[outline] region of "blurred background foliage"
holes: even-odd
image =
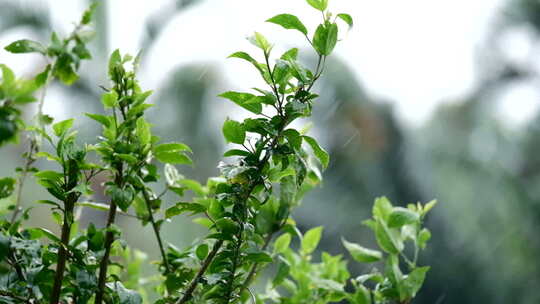
[[[440,201],[426,225],[433,231],[433,239],[421,261],[432,266],[425,286],[415,303],[540,303],[540,186],[540,158],[536,149],[540,149],[540,112],[517,128],[509,127],[495,111],[498,97],[509,93],[517,85],[532,85],[538,91],[538,71],[532,61],[516,61],[506,56],[503,39],[508,32],[525,29],[532,45],[540,43],[540,3],[536,0],[508,0],[497,17],[485,42],[479,49],[478,78],[476,86],[466,96],[441,104],[426,123],[418,127],[407,126],[397,119],[392,101],[378,99],[367,92],[343,58],[333,58],[319,88],[322,97],[315,108],[314,131],[331,154],[331,164],[325,175],[324,185],[308,195],[294,216],[302,230],[319,225],[326,226],[321,248],[334,254],[344,251],[338,237],[365,244],[373,241],[359,223],[368,216],[373,198],[384,195],[403,204],[436,198]],[[196,167],[185,170],[184,174],[200,181],[217,174],[216,166],[225,148],[219,127],[230,107],[214,96],[228,83],[212,63],[192,63],[176,67],[161,86],[155,88],[157,109],[152,110],[156,133],[166,140],[181,140],[193,147]],[[105,82],[103,69],[109,50],[107,40],[107,6],[101,4],[97,18],[97,38],[93,44],[93,62],[82,69],[82,78],[71,88],[56,86],[58,99],[53,104],[71,116],[82,117],[82,112],[95,112],[99,107],[100,84]],[[46,40],[54,23],[47,4],[32,5],[24,1],[0,0],[0,36],[22,27],[37,40]],[[183,10],[206,0],[171,0],[171,4],[146,18],[141,48],[150,49],[173,18]],[[137,222],[127,217],[121,219],[129,243],[153,256],[157,254],[150,231],[142,230]],[[166,226],[165,238],[180,247],[201,232],[186,219]],[[21,161],[20,155],[26,147],[12,145],[1,149],[0,176],[7,176]],[[99,130],[87,119],[80,119],[78,125],[85,140],[92,142]],[[44,209],[36,207],[32,213],[31,224],[52,226]],[[106,214],[84,209],[82,226],[90,222],[103,223]],[[28,190],[23,199],[27,205],[46,194]],[[31,117],[34,109],[26,108],[26,116]],[[143,71],[148,58],[143,56]],[[539,51],[533,48],[531,58]],[[44,63],[35,61],[37,67]]]

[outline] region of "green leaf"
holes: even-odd
[[[170,143],[164,143],[159,145],[155,147],[154,151],[155,153],[166,152],[181,152],[185,151],[192,152],[191,148],[185,144],[183,143],[177,142],[174,142]]]
[[[114,185],[110,186],[107,190],[107,194],[111,197],[111,199],[122,211],[126,212],[129,207],[134,199],[135,195],[134,190],[130,187],[129,186],[123,189],[120,188]]]
[[[0,181],[0,199],[6,198],[10,196],[13,192],[15,188],[16,180],[12,178],[7,177],[5,178],[1,178]]]
[[[405,208],[399,207],[394,207],[390,215],[389,215],[387,223],[389,228],[395,228],[400,227],[404,225],[418,222],[420,218],[419,214],[415,212]]]
[[[316,51],[321,55],[327,56],[331,54],[337,43],[338,31],[337,24],[333,23],[328,25],[320,24],[317,28],[315,34],[313,38],[313,45]]]
[[[341,13],[337,15],[337,16],[349,25],[349,27],[353,27],[353,18],[348,14]]]
[[[325,11],[328,5],[328,0],[307,0],[307,3],[313,7],[314,8],[321,11]]]
[[[221,94],[218,96],[228,99],[232,101],[238,105],[256,114],[260,114],[262,111],[262,105],[252,101],[256,100],[257,96],[249,93],[245,93],[229,91]]]
[[[424,228],[420,231],[420,232],[417,239],[418,245],[421,249],[425,249],[426,246],[428,241],[431,239],[431,233],[428,229]]]
[[[107,211],[109,210],[109,206],[110,205],[101,203],[93,202],[80,202],[76,204],[83,207],[87,207],[95,209],[101,211]]]
[[[11,69],[7,66],[4,64],[0,64],[0,68],[2,69],[2,81],[3,89],[5,90],[11,87],[15,84],[15,75]]]
[[[137,119],[136,124],[136,134],[138,137],[140,141],[143,146],[149,144],[151,141],[152,134],[151,136],[150,126],[143,117],[141,117]]]
[[[247,151],[236,149],[232,149],[227,151],[223,154],[224,157],[239,156],[249,156],[251,153]]]
[[[98,6],[98,2],[93,2],[88,9],[84,12],[82,17],[81,20],[81,24],[85,25],[90,23],[97,7]]]
[[[238,230],[238,225],[232,220],[228,218],[222,218],[218,220],[217,220],[215,224],[216,224],[217,228],[224,233],[229,234],[233,234],[237,232]]]
[[[106,93],[102,95],[102,103],[106,109],[116,107],[118,104],[118,94],[116,93],[117,92],[113,90],[111,91]]]
[[[196,255],[199,260],[204,260],[208,254],[209,250],[209,246],[206,244],[200,244],[196,249]]]
[[[298,131],[294,129],[288,129],[284,131],[283,130],[283,134],[287,139],[287,140],[295,150],[299,150],[301,147],[302,141],[302,137]]]
[[[239,144],[243,144],[245,140],[246,135],[246,131],[242,123],[233,120],[227,119],[224,124],[222,129],[224,136],[228,143],[229,142]]]
[[[307,30],[303,23],[299,20],[299,18],[293,15],[289,14],[282,14],[275,16],[267,20],[267,22],[273,23],[281,26],[285,28],[286,29],[294,29],[299,31],[305,35],[307,35]]]
[[[293,61],[297,60],[298,54],[298,48],[292,48],[284,53],[280,58],[280,59],[288,61],[294,60]]]
[[[289,248],[289,247],[291,240],[291,235],[288,233],[284,233],[286,234],[283,234],[275,240],[274,245],[274,252],[275,254],[282,253]]]
[[[254,263],[272,263],[273,261],[272,257],[268,254],[264,252],[254,252],[250,253],[247,253],[246,258],[248,260]]]
[[[342,238],[342,242],[345,247],[354,259],[359,262],[365,263],[369,263],[376,262],[382,259],[382,254],[380,251],[366,248],[361,246],[361,245],[349,242]]]
[[[320,226],[311,229],[306,232],[301,242],[301,250],[303,254],[309,254],[315,250],[321,238],[323,228],[324,227]]]
[[[155,154],[156,157],[160,162],[168,164],[192,164],[192,160],[186,155],[180,152],[171,152],[165,151],[167,152],[160,152]]]
[[[38,42],[26,39],[22,39],[14,42],[5,47],[5,51],[6,50],[12,53],[28,53],[37,52],[42,54],[46,54],[46,49],[43,45]]]
[[[393,207],[390,201],[385,197],[378,197],[380,198],[376,198],[374,205],[372,209],[373,217],[376,219],[380,219],[386,222],[388,219],[393,210]]]
[[[86,116],[100,123],[106,127],[108,127],[111,125],[111,121],[109,116],[101,115],[99,114],[85,113]]]
[[[327,167],[329,163],[329,156],[327,152],[323,149],[322,149],[314,138],[307,136],[302,136],[305,141],[310,145],[313,150],[315,155],[319,160],[324,168],[328,168]]]
[[[433,200],[429,202],[423,207],[422,213],[422,216],[424,216],[437,204],[437,200]]]
[[[9,252],[10,244],[10,238],[6,236],[2,233],[0,233],[0,262],[4,262],[3,261],[7,256]]]
[[[414,298],[419,290],[420,290],[425,280],[426,274],[430,269],[429,265],[424,267],[420,267],[416,268],[409,273],[405,278],[402,283],[403,287],[401,287],[405,290],[406,294],[403,299]],[[400,296],[401,299],[401,293]]]
[[[269,54],[270,50],[271,50],[272,46],[265,37],[261,34],[257,32],[255,32],[254,35],[249,38],[249,41],[256,46],[262,49],[265,53],[265,54]]]
[[[360,284],[358,284],[356,292],[352,295],[350,297],[350,303],[353,304],[371,304],[372,302],[370,292],[364,285]]]
[[[69,119],[62,121],[55,124],[52,127],[55,134],[55,135],[59,137],[65,134],[73,125],[74,119]]]
[[[375,234],[378,245],[382,249],[388,253],[393,254],[398,254],[403,248],[403,243],[398,237],[397,233],[386,226],[388,225],[381,220],[377,218],[377,224],[375,228]]]
[[[115,73],[114,71],[117,66],[122,64],[122,59],[120,53],[120,52],[117,48],[111,55],[109,59],[109,65],[108,63],[109,72],[109,76],[113,79],[115,79]]]

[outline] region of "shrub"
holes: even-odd
[[[422,226],[423,219],[434,203],[410,205],[406,208],[395,207],[385,198],[376,199],[373,209],[373,218],[363,223],[374,231],[380,251],[343,240],[343,244],[355,261],[362,263],[378,263],[385,268],[351,279],[344,257],[323,253],[319,263],[312,260],[323,230],[320,226],[301,234],[290,214],[300,203],[305,193],[321,182],[321,171],[329,165],[329,155],[307,131],[290,127],[296,119],[309,117],[318,96],[312,89],[324,70],[326,60],[338,42],[339,21],[352,28],[352,18],[346,14],[330,14],[326,0],[307,0],[308,4],[322,13],[323,19],[311,37],[299,17],[283,13],[267,20],[284,28],[298,31],[315,51],[317,64],[314,70],[307,69],[298,59],[299,49],[293,48],[275,58],[272,44],[257,31],[249,40],[260,49],[262,62],[246,52],[237,52],[229,56],[252,64],[268,86],[248,92],[226,92],[220,95],[253,114],[243,121],[225,120],[222,130],[225,140],[235,146],[224,154],[227,160],[219,164],[220,176],[209,178],[204,185],[179,174],[178,166],[192,164],[190,146],[180,142],[163,142],[152,133],[151,124],[145,120],[145,111],[153,105],[146,102],[152,92],[142,90],[136,77],[139,59],[115,50],[109,58],[108,73],[110,83],[100,99],[107,115],[86,113],[103,130],[96,143],[78,144],[76,131],[72,130],[73,119],[56,122],[42,111],[47,86],[57,79],[68,86],[76,81],[79,62],[92,58],[86,47],[91,35],[89,29],[95,5],[86,11],[73,32],[62,40],[54,32],[48,46],[29,40],[18,40],[5,48],[12,53],[40,52],[51,63],[31,80],[17,79],[8,66],[2,65],[2,82],[0,88],[0,145],[18,141],[21,133],[28,134],[28,151],[23,155],[25,162],[15,178],[0,179],[0,197],[11,204],[11,212],[0,221],[0,303],[142,303],[144,292],[139,270],[144,256],[128,247],[121,239],[122,230],[114,224],[118,213],[134,213],[142,225],[152,226],[161,257],[156,264],[159,277],[153,287],[158,298],[155,303],[324,303],[343,301],[350,303],[410,303],[421,287],[429,267],[417,267],[418,254],[430,238],[430,232]],[[60,236],[41,227],[30,228],[23,225],[31,209],[22,209],[22,196],[27,175],[33,173],[39,185],[51,195],[35,203],[50,205],[53,219],[60,227]],[[185,214],[194,217],[193,221],[208,228],[207,237],[182,250],[167,242],[161,235],[161,226]],[[106,226],[100,229],[91,224],[84,230],[77,225],[77,208],[93,208],[108,212]],[[255,294],[251,287],[255,280],[272,262],[276,265],[272,279],[266,282],[264,291]],[[91,201],[93,193],[90,186],[97,174],[103,177],[107,204]],[[38,101],[38,111],[32,124],[24,122],[21,115],[23,104]],[[33,166],[37,158],[45,158],[56,165],[56,170],[41,170]],[[172,204],[163,200],[165,192],[171,192],[179,197],[180,202]],[[405,241],[411,243],[412,259],[405,254]],[[165,184],[165,191],[156,193],[152,184]],[[43,144],[51,146],[53,153],[44,152]],[[193,198],[187,202],[184,197],[188,191]],[[294,238],[298,239],[298,246],[290,246]],[[158,174],[163,169],[164,179]]]

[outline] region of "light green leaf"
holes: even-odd
[[[353,18],[348,14],[341,13],[337,15],[337,16],[349,25],[349,27],[353,27]]]
[[[275,254],[282,253],[289,248],[289,247],[291,240],[291,235],[288,233],[284,233],[286,234],[283,234],[275,240],[274,245],[274,250],[273,250]]]
[[[314,138],[307,136],[302,136],[305,141],[310,145],[313,150],[315,155],[319,160],[324,168],[328,168],[327,167],[329,163],[329,156],[327,152],[323,149],[322,149]]]
[[[428,229],[424,228],[419,232],[418,239],[417,238],[418,245],[421,249],[425,249],[426,246],[428,241],[431,239],[431,233]]]
[[[136,122],[136,133],[142,145],[146,145],[150,143],[152,135],[151,136],[150,126],[143,117],[140,117]]]
[[[425,280],[426,274],[429,271],[430,267],[426,266],[424,267],[420,267],[416,268],[409,273],[405,278],[402,283],[402,287],[405,291],[405,295],[402,296],[400,292],[400,298],[404,297],[403,300],[410,298],[414,298],[419,290],[420,290]]]
[[[422,213],[422,216],[424,216],[437,204],[437,200],[433,200],[429,202],[423,207]]]
[[[399,239],[399,235],[387,227],[386,223],[377,218],[377,223],[375,231],[376,239],[379,247],[388,253],[393,254],[398,254],[403,248],[403,242]]]
[[[6,50],[12,53],[28,53],[37,52],[42,54],[46,54],[46,49],[43,45],[38,42],[26,39],[22,39],[14,42],[5,47],[5,51]]]
[[[380,198],[376,198],[374,205],[372,209],[373,217],[376,219],[380,219],[386,222],[388,219],[393,210],[393,207],[390,201],[385,197],[378,197]]]
[[[272,46],[265,37],[261,34],[257,32],[255,32],[253,36],[249,37],[249,39],[248,39],[251,43],[260,48],[266,53],[264,54],[269,54],[272,47]]]
[[[321,11],[327,10],[326,9],[328,5],[328,0],[307,0],[307,3],[313,7],[314,8]]]
[[[55,124],[52,127],[55,134],[55,135],[59,137],[65,134],[73,125],[74,119],[69,119],[62,121]]]
[[[311,229],[306,232],[301,242],[301,250],[303,254],[309,254],[315,250],[321,238],[323,228],[324,227],[320,226]]]
[[[100,123],[106,127],[109,127],[111,123],[109,116],[102,115],[98,114],[89,113],[85,113],[86,116]]]
[[[106,109],[116,107],[118,104],[118,94],[116,93],[117,92],[113,90],[111,91],[106,93],[102,95],[102,103]]]
[[[222,129],[224,136],[228,143],[229,142],[239,144],[243,144],[245,140],[246,132],[244,127],[242,123],[233,120],[227,119],[224,124]]]
[[[307,30],[303,23],[296,16],[289,14],[282,14],[275,16],[267,20],[267,22],[273,23],[281,26],[285,28],[286,29],[294,29],[299,31],[305,35],[307,35]]]
[[[369,263],[376,262],[382,259],[382,254],[380,251],[366,248],[361,246],[361,245],[349,242],[342,238],[342,242],[345,247],[354,259],[359,262],[365,263]]]

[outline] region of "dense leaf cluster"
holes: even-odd
[[[146,101],[152,92],[142,90],[136,78],[139,56],[122,55],[118,50],[110,55],[108,70],[110,82],[101,99],[106,114],[85,114],[103,129],[96,143],[79,145],[73,119],[54,123],[52,118],[42,113],[43,93],[35,126],[28,126],[30,149],[25,155],[26,165],[20,171],[18,179],[0,178],[0,198],[12,203],[13,215],[0,221],[0,303],[108,303],[131,304],[142,303],[146,295],[139,269],[145,258],[143,253],[131,250],[121,238],[121,231],[115,224],[118,213],[133,214],[141,223],[152,227],[161,255],[158,265],[159,277],[154,285],[158,303],[328,303],[344,300],[350,303],[409,303],[421,287],[428,267],[417,267],[418,253],[430,238],[429,231],[422,227],[422,219],[434,204],[394,207],[383,197],[375,202],[372,219],[365,222],[374,232],[382,252],[342,240],[354,260],[364,263],[383,262],[385,268],[351,280],[344,258],[323,253],[320,263],[313,263],[312,256],[322,235],[322,227],[311,229],[302,235],[291,216],[292,210],[299,205],[305,193],[321,182],[323,169],[329,165],[329,155],[307,131],[290,127],[297,119],[310,117],[318,96],[313,89],[338,41],[339,33],[338,18],[351,27],[354,23],[348,14],[330,14],[326,0],[307,0],[308,4],[322,13],[322,21],[311,36],[302,21],[294,15],[281,14],[267,20],[286,29],[298,30],[317,54],[317,64],[313,71],[299,61],[299,49],[293,48],[275,57],[272,44],[257,31],[249,40],[261,51],[260,59],[240,50],[229,57],[245,60],[257,69],[267,86],[248,92],[226,92],[220,95],[253,114],[243,121],[227,119],[222,128],[224,139],[235,146],[223,154],[227,159],[219,164],[220,176],[211,178],[204,184],[184,177],[175,166],[192,164],[189,146],[179,142],[160,143],[145,118],[145,111],[153,106]],[[18,130],[26,127],[20,117],[20,104],[36,100],[33,95],[40,87],[43,91],[52,80],[57,79],[68,85],[76,81],[80,60],[92,58],[85,45],[89,38],[87,27],[92,20],[93,5],[85,14],[70,36],[61,40],[53,33],[49,47],[30,40],[19,40],[5,48],[14,53],[38,52],[50,60],[44,71],[31,80],[17,80],[9,68],[1,66],[3,73],[0,91],[0,144],[15,138]],[[30,209],[18,217],[25,176],[33,171],[37,181],[52,197],[36,202],[51,206],[53,220],[60,226],[60,236],[42,228],[28,228],[22,225]],[[188,215],[209,230],[206,237],[183,249],[167,243],[161,236],[162,225],[181,215]],[[91,225],[81,230],[77,221],[81,208],[93,208],[107,212],[107,224],[101,228]],[[257,276],[271,263],[277,264],[276,275],[266,285],[265,293],[255,295],[251,287]],[[108,202],[95,202],[92,186],[96,176],[100,176]],[[40,170],[31,166],[39,156],[56,164],[56,170]],[[405,254],[404,241],[412,241],[414,256],[411,260]],[[173,192],[180,200],[173,203],[162,201],[166,192]],[[165,190],[159,193],[154,192],[152,183],[164,183]],[[52,152],[45,152],[41,145],[42,140],[49,144]],[[299,248],[290,245],[294,236],[299,238]],[[406,275],[400,270],[404,263],[409,268]],[[186,192],[191,192],[192,199],[185,200]]]

